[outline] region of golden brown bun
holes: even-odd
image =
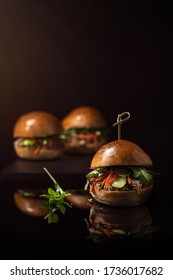
[[[34,151],[34,149],[31,149],[27,147],[23,147],[16,145],[15,146],[15,141],[14,144],[14,149],[15,151],[17,156],[22,159],[39,160],[48,160],[55,159],[59,157],[63,154],[63,148],[51,149],[47,149],[45,148],[40,150],[40,152],[36,154]]]
[[[79,106],[71,111],[66,115],[62,121],[63,128],[66,130],[72,128],[105,128],[106,126],[106,122],[105,118],[102,114],[97,108],[90,106]]]
[[[147,200],[151,193],[153,188],[152,184],[151,186],[146,187],[141,189],[138,191],[133,190],[125,191],[107,191],[103,189],[94,188],[91,193],[92,197],[97,201],[106,205],[115,206],[135,206],[139,205],[143,203]]]
[[[134,226],[149,225],[153,223],[153,220],[150,212],[147,207],[143,204],[138,206],[130,207],[132,206],[112,207],[107,205],[103,205],[99,203],[94,201],[93,205],[91,206],[90,213],[90,218],[94,223],[99,224],[104,224],[117,226],[126,226],[126,227],[130,226]]]
[[[102,166],[127,165],[137,165],[148,166],[152,166],[152,161],[149,155],[140,147],[136,144],[132,142],[125,140],[115,140],[113,141],[108,143],[102,146],[95,154],[91,162],[91,168],[94,168]]]
[[[48,112],[40,111],[33,111],[25,114],[20,117],[19,118],[16,122],[13,129],[13,136],[14,138],[21,137],[29,138],[36,137],[43,137],[47,136],[56,135],[62,132],[62,126],[61,122],[57,117],[52,114]]]
[[[21,191],[16,191],[14,194],[14,202],[15,204],[21,212],[30,216],[38,217],[42,217],[46,216],[49,212],[49,209],[47,208],[43,208],[43,207],[45,200],[38,197],[37,198],[31,197],[25,197]],[[33,190],[29,190],[26,192],[34,192]],[[40,192],[41,195],[44,192]]]

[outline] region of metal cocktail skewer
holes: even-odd
[[[117,122],[112,125],[114,126],[118,125],[118,140],[122,139],[121,138],[121,124],[126,121],[130,118],[130,113],[128,112],[124,112],[120,114],[118,114],[117,121]]]

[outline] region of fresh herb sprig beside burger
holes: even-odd
[[[47,194],[43,194],[40,196],[48,200],[44,203],[44,207],[49,208],[50,211],[49,212],[45,217],[45,219],[48,219],[48,223],[57,223],[59,220],[58,210],[61,214],[65,214],[66,213],[66,209],[67,207],[72,208],[72,204],[67,201],[66,202],[66,197],[70,195],[71,194],[67,193],[63,190],[55,179],[45,167],[44,170],[48,175],[50,177],[54,184],[54,190],[52,187],[48,188],[48,192]]]

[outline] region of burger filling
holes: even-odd
[[[59,149],[63,147],[63,145],[62,141],[58,135],[54,135],[56,136],[41,137],[29,138],[19,138],[15,139],[14,144],[20,147],[28,148],[29,149],[34,150],[35,155],[36,154],[38,154],[44,149]]]
[[[74,129],[69,129],[65,131],[64,132],[61,136],[61,137],[65,142],[66,144],[72,148],[75,147],[80,147],[93,148],[96,150],[102,145],[105,143],[106,134],[106,130],[104,129],[88,129],[86,128],[82,129],[78,129],[72,128]]]
[[[150,171],[143,167],[130,167],[126,166],[128,167],[102,167],[94,169],[86,175],[87,183],[86,181],[85,189],[89,189],[90,193],[95,187],[99,189],[103,189],[107,191],[126,191],[133,190],[138,191],[143,188],[144,188],[153,184],[153,180],[154,174],[152,171]]]
[[[107,223],[103,224],[99,223],[95,224],[93,223],[89,223],[88,230],[89,230],[91,234],[96,234],[105,235],[109,237],[112,237],[123,236],[127,235],[127,231],[126,228],[122,228],[106,224]]]
[[[153,224],[140,225],[122,226],[107,224],[106,221],[103,225],[103,223],[99,223],[95,224],[94,222],[90,222],[88,225],[88,229],[90,233],[93,240],[95,241],[99,241],[99,238],[107,237],[110,238],[125,238],[133,236],[135,238],[139,238],[147,236],[151,234],[157,230],[157,227]]]

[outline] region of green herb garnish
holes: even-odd
[[[138,179],[144,184],[148,183],[153,184],[153,179],[154,173],[153,173],[148,170],[144,168],[133,168],[133,170],[132,170],[134,178]]]
[[[72,205],[64,199],[66,198],[64,197],[71,195],[63,191],[63,190],[55,179],[46,168],[43,168],[44,170],[48,175],[50,177],[54,184],[55,190],[50,187],[49,189],[48,187],[48,194],[44,194],[40,196],[48,200],[49,201],[46,201],[44,205],[45,207],[50,209],[49,213],[45,216],[45,219],[48,219],[48,223],[57,223],[59,219],[59,217],[57,213],[58,209],[62,214],[65,214],[66,210],[66,206],[72,208]]]

